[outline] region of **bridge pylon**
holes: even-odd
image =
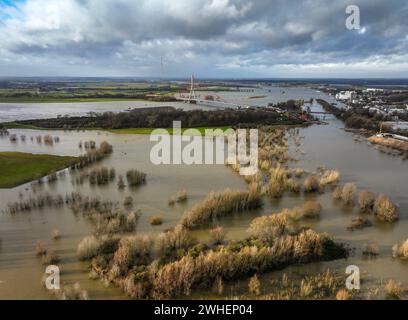
[[[188,99],[188,103],[196,102],[198,99],[198,97],[195,91],[195,79],[194,74],[191,75],[190,86],[190,90]]]

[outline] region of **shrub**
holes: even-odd
[[[351,296],[348,290],[344,289],[341,289],[337,292],[336,296],[336,300],[351,300]]]
[[[225,229],[221,227],[218,227],[211,230],[210,229],[210,233],[211,243],[214,245],[218,245],[223,243],[225,239],[226,235],[226,233]]]
[[[289,215],[284,212],[281,213],[273,214],[269,216],[264,216],[253,219],[247,231],[251,236],[267,242],[268,243],[273,243],[274,240],[284,234],[288,232],[289,219]]]
[[[82,289],[81,288],[79,283],[75,283],[74,285],[70,285],[65,287],[59,292],[57,293],[57,297],[61,300],[89,300],[89,297],[87,291]]]
[[[299,168],[296,168],[294,172],[295,176],[298,178],[300,178],[303,174],[304,173],[303,169]]]
[[[269,182],[268,193],[274,198],[281,198],[284,192],[285,188],[284,184],[283,186],[279,181],[274,180],[270,180]]]
[[[305,192],[315,192],[319,191],[319,183],[318,179],[314,176],[309,176],[305,179],[304,184],[304,188]]]
[[[147,264],[151,262],[151,254],[154,242],[150,236],[132,236],[128,237],[125,237],[120,240],[118,248],[114,253],[113,262],[113,266],[117,266],[119,275],[126,274],[129,269],[137,265],[143,265]]]
[[[108,142],[104,141],[100,144],[100,146],[99,150],[104,154],[109,154],[113,152],[113,147]]]
[[[399,258],[403,260],[408,259],[408,238],[406,241],[401,244],[398,244],[394,245],[392,249],[394,258]]]
[[[142,172],[135,169],[133,170],[131,170],[127,171],[126,175],[129,186],[138,186],[142,184],[146,183],[146,174]]]
[[[88,236],[84,238],[83,238],[78,245],[77,252],[78,258],[81,260],[89,260],[95,257],[99,254],[99,250],[101,246],[101,241],[94,236]]]
[[[91,185],[103,185],[107,184],[114,179],[115,175],[114,170],[113,168],[109,169],[105,167],[101,167],[103,168],[94,169],[90,171],[89,176],[89,181]]]
[[[316,201],[308,201],[303,204],[302,209],[303,216],[307,218],[315,218],[319,216],[321,211],[322,207],[320,203]]]
[[[124,201],[124,206],[127,207],[131,207],[133,204],[133,197],[129,196],[127,196]]]
[[[49,135],[45,135],[43,138],[44,143],[49,145],[53,145],[54,141],[53,137]]]
[[[255,274],[254,276],[250,278],[248,285],[248,289],[249,293],[253,295],[257,295],[257,296],[261,294],[261,284],[259,280],[257,275]]]
[[[273,168],[270,171],[270,175],[269,186],[268,191],[271,196],[275,198],[280,198],[283,194],[287,185],[287,181],[291,174],[291,172],[278,166],[279,167]]]
[[[353,183],[346,183],[343,188],[342,191],[342,199],[346,204],[351,205],[354,203],[354,199],[356,194],[357,189],[355,184]]]
[[[368,227],[372,225],[371,221],[370,221],[367,219],[362,217],[358,217],[354,219],[353,219],[351,223],[348,227],[349,230],[362,229],[366,227]]]
[[[301,187],[300,183],[297,182],[292,179],[288,179],[286,183],[287,189],[294,193],[299,193],[301,191]]]
[[[377,218],[383,221],[389,222],[393,222],[397,220],[398,220],[398,215],[397,208],[387,197],[383,195],[379,195],[376,200],[374,206],[374,212]]]
[[[373,243],[368,243],[364,244],[362,250],[362,254],[365,256],[375,256],[379,255],[379,247],[377,243],[375,243],[371,242]]]
[[[304,279],[302,279],[300,286],[300,291],[299,293],[300,297],[305,298],[310,297],[313,292],[313,286],[311,282]]]
[[[52,238],[55,240],[59,240],[61,237],[61,233],[58,229],[54,229],[52,232]]]
[[[118,180],[118,184],[117,185],[119,190],[123,190],[126,186],[125,187],[125,183],[123,179],[123,176],[120,175]]]
[[[374,194],[371,192],[367,190],[362,190],[364,191],[360,192],[359,199],[359,206],[361,211],[364,212],[371,212],[374,206],[375,200]]]
[[[163,223],[163,219],[162,216],[156,215],[157,216],[152,216],[149,218],[150,224],[154,226],[161,225]]]
[[[198,242],[193,238],[191,236],[185,228],[181,225],[177,225],[176,227],[163,233],[158,236],[158,244],[159,250],[163,255],[170,254],[175,251],[179,249],[187,249],[191,247]]]
[[[224,283],[221,277],[217,277],[214,283],[213,287],[215,292],[219,295],[223,295],[224,291]]]
[[[333,191],[332,195],[334,200],[341,200],[342,196],[342,191],[340,187],[336,187]]]
[[[326,185],[338,183],[340,176],[340,175],[339,171],[335,170],[328,170],[323,173],[323,175],[320,180],[320,185],[324,186]]]
[[[387,299],[392,299],[397,300],[401,299],[403,291],[401,283],[397,282],[393,280],[389,280],[385,286],[386,296]]]
[[[173,196],[169,199],[169,205],[174,205],[175,203],[179,203],[186,202],[188,197],[187,192],[187,190],[180,190]]]

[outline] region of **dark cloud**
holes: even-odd
[[[38,73],[46,64],[48,73],[54,65],[55,71],[64,74],[95,72],[102,75],[156,75],[160,70],[159,62],[161,56],[165,56],[167,75],[179,76],[194,71],[205,76],[272,76],[276,75],[296,77],[315,73],[317,78],[328,73],[341,76],[361,76],[361,72],[371,76],[376,68],[378,77],[395,71],[395,76],[400,76],[408,71],[407,51],[408,47],[408,4],[406,0],[353,0],[335,0],[331,1],[315,0],[236,1],[232,0],[141,0],[137,1],[113,0],[28,0],[17,4],[17,8],[3,7],[4,15],[0,17],[0,69],[11,70],[14,64],[16,72],[24,73],[24,65],[30,64],[29,70],[37,70],[32,64],[38,65]],[[348,4],[358,5],[361,13],[361,30],[348,30],[345,26],[345,9]]]

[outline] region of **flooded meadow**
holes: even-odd
[[[85,152],[78,146],[87,141],[95,141],[96,145],[107,140],[113,147],[113,152],[101,161],[81,170],[65,170],[59,173],[56,181],[39,183],[34,181],[11,189],[0,189],[0,299],[46,299],[55,298],[40,284],[45,268],[33,250],[37,243],[43,243],[57,253],[60,259],[62,285],[77,283],[86,291],[91,299],[128,299],[124,292],[106,281],[89,279],[89,262],[80,261],[77,254],[77,247],[82,238],[94,233],[94,225],[82,216],[77,214],[66,205],[38,208],[25,212],[9,213],[8,204],[46,195],[63,197],[74,192],[112,202],[113,206],[122,210],[138,212],[140,216],[132,233],[139,235],[151,235],[156,236],[178,224],[183,216],[212,192],[226,189],[247,190],[245,179],[229,167],[222,165],[155,165],[150,162],[150,150],[154,144],[147,135],[116,134],[104,131],[62,131],[13,129],[9,132],[19,137],[25,135],[25,141],[11,141],[6,137],[0,137],[0,151],[10,151],[59,155],[79,156]],[[284,274],[291,279],[301,279],[324,272],[328,269],[343,276],[348,265],[356,265],[360,268],[362,283],[360,298],[383,298],[382,293],[372,293],[390,279],[408,284],[408,264],[403,260],[392,257],[392,246],[404,242],[408,237],[408,162],[398,157],[380,152],[364,140],[355,141],[352,134],[343,130],[343,123],[329,116],[324,119],[328,124],[288,129],[285,133],[290,159],[280,165],[295,172],[296,168],[301,168],[304,174],[293,174],[293,179],[302,186],[305,178],[311,175],[317,176],[325,170],[337,170],[340,174],[339,182],[329,184],[317,192],[284,192],[282,197],[272,197],[267,191],[262,197],[262,207],[220,217],[211,223],[193,229],[188,232],[202,243],[210,243],[210,231],[215,227],[222,227],[226,233],[226,240],[242,240],[248,238],[248,228],[254,219],[303,205],[307,201],[318,201],[322,207],[319,217],[298,222],[303,226],[330,234],[336,242],[345,244],[350,250],[348,258],[331,261],[292,265],[281,270],[263,273],[260,277],[263,293],[267,293],[277,279],[281,279]],[[358,193],[366,188],[376,195],[383,194],[398,206],[399,220],[391,223],[376,219],[373,214],[360,213],[358,202]],[[305,99],[326,97],[321,93],[307,89],[261,88],[250,94],[254,96],[266,95],[258,103],[287,100],[292,97]],[[210,298],[243,297],[247,293],[248,278],[226,283],[222,294],[217,294],[210,290],[194,290],[188,298]],[[86,179],[82,181],[81,174],[101,167],[114,168],[115,174],[110,182],[102,185],[92,184]],[[334,199],[332,193],[336,184],[342,187],[347,183],[355,183],[357,190],[353,206]],[[146,174],[146,183],[136,187],[118,187],[119,177],[126,177],[127,170],[136,169]],[[223,99],[234,102],[250,100],[247,93],[218,93]],[[371,226],[361,229],[349,229],[350,224],[357,216],[369,220]],[[51,145],[37,143],[35,137],[39,135],[59,136],[59,142]],[[187,200],[169,204],[170,199],[180,190],[186,190]],[[375,256],[363,255],[363,249],[368,243],[378,245]],[[151,223],[154,217],[161,217],[161,223]],[[318,103],[313,103],[312,109],[322,110]],[[60,237],[53,236],[53,230],[58,230]]]

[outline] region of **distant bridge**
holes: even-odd
[[[241,108],[245,108],[250,106],[233,103],[215,100],[209,100],[197,98],[193,98],[176,97],[176,100],[179,101],[186,103],[201,105],[213,107],[222,108],[236,108],[234,109]]]

